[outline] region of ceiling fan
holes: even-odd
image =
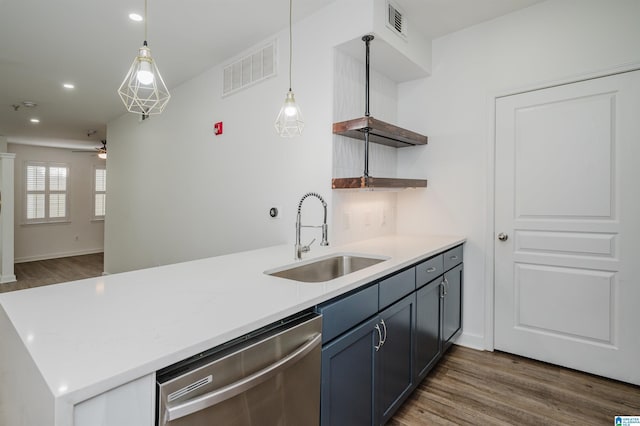
[[[102,147],[97,147],[92,150],[74,150],[71,152],[85,152],[96,153],[97,151],[97,156],[102,159],[106,159],[107,157],[107,149],[106,147],[107,141],[106,139],[99,141],[102,143]]]

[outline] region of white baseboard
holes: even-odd
[[[66,252],[52,253],[40,255],[32,256],[27,256],[14,259],[14,263],[21,263],[34,261],[45,260],[67,257],[74,256],[93,254],[100,253],[104,251],[103,247],[99,248],[89,249],[70,252]]]
[[[454,343],[458,345],[478,350],[485,350],[484,336],[481,335],[468,333],[463,331],[463,333],[458,337]]]
[[[16,276],[12,274],[13,275],[4,275],[0,276],[0,284],[3,284],[15,282],[17,281]]]

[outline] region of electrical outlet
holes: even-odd
[[[372,214],[371,211],[366,211],[364,215],[364,224],[366,227],[371,226],[371,218]]]

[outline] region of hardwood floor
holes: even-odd
[[[13,283],[0,284],[0,293],[17,290],[64,282],[99,276],[102,275],[104,258],[103,253],[93,254],[38,261],[20,263],[16,263],[14,267],[17,281]]]
[[[500,352],[482,352],[454,345],[441,361],[413,393],[387,425],[394,426],[429,425],[613,425],[615,415],[627,415],[640,416],[640,387]]]

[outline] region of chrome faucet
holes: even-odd
[[[301,227],[316,228],[322,228],[322,240],[320,244],[322,246],[328,246],[329,244],[327,240],[328,231],[327,220],[327,204],[319,194],[311,192],[304,195],[300,200],[297,211],[296,228],[295,258],[297,260],[302,258],[302,253],[310,252],[310,246],[315,241],[315,237],[308,245],[303,246],[301,243]],[[318,226],[302,225],[301,222],[301,211],[302,205],[305,199],[311,196],[318,198],[321,202],[324,210],[324,217],[323,224]]]

